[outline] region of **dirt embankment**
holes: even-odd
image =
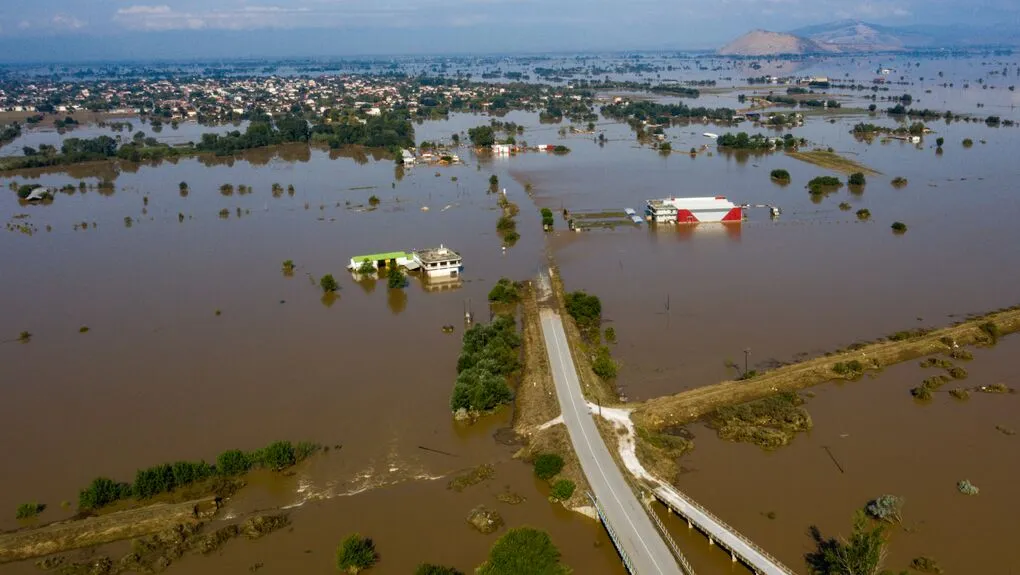
[[[216,497],[211,497],[175,504],[159,504],[77,520],[56,523],[33,529],[25,529],[8,533],[0,534],[0,563],[20,560],[109,543],[114,541],[147,535],[172,528],[181,524],[193,524],[213,515],[217,509]]]
[[[995,337],[1020,331],[1020,308],[1014,307],[969,320],[960,324],[920,334],[898,334],[895,338],[874,343],[855,345],[847,350],[779,368],[744,381],[727,381],[674,395],[648,400],[632,414],[638,427],[648,430],[659,430],[691,422],[721,407],[734,405],[758,399],[781,392],[797,390],[840,378],[835,368],[836,364],[851,365],[861,368],[849,370],[844,377],[858,377],[863,371],[876,370],[891,365],[933,354],[951,351],[956,346],[993,343]]]
[[[880,172],[853,160],[840,155],[836,153],[823,150],[813,150],[809,151],[794,151],[786,152],[787,156],[828,169],[846,174],[850,174],[856,172],[860,172],[866,175],[879,175]]]
[[[527,285],[521,291],[522,336],[524,355],[524,369],[515,399],[514,430],[521,436],[527,439],[527,445],[517,453],[516,457],[529,460],[542,453],[556,453],[564,459],[564,467],[555,479],[569,479],[577,486],[572,496],[562,503],[572,509],[590,505],[584,494],[590,489],[570,441],[568,432],[562,423],[552,423],[561,413],[541,328],[540,306],[549,305],[551,294],[541,286]]]

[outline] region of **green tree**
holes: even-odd
[[[784,169],[776,169],[771,171],[770,176],[772,180],[783,182],[788,182],[792,179],[788,171]]]
[[[476,575],[568,575],[571,569],[560,563],[560,553],[546,532],[527,527],[511,529],[497,540],[491,549],[487,560],[476,570]]]
[[[893,495],[885,494],[869,502],[865,508],[865,512],[874,519],[891,523],[898,523],[902,521],[902,512],[903,502],[902,498]]]
[[[560,473],[564,465],[564,460],[557,454],[546,453],[537,455],[533,463],[535,475],[541,479],[548,480]]]
[[[451,567],[441,566],[433,564],[424,563],[419,565],[416,569],[414,575],[465,575],[460,571]]]
[[[327,274],[321,277],[319,284],[324,293],[331,293],[336,291],[340,288],[334,277],[330,274]]]
[[[576,488],[575,482],[565,479],[560,479],[553,484],[551,491],[552,497],[560,501],[564,501],[570,498],[573,494]]]
[[[391,289],[401,289],[405,287],[407,283],[406,276],[395,266],[393,266],[389,269],[387,277],[388,287]]]
[[[491,147],[495,142],[495,133],[492,127],[486,125],[469,129],[468,134],[469,138],[474,146],[479,147]]]
[[[848,180],[848,184],[856,186],[862,186],[866,184],[866,180],[864,174],[860,172],[855,172],[850,175]]]
[[[370,260],[366,258],[361,263],[358,269],[358,273],[362,275],[367,275],[372,274],[376,272],[376,268],[374,264]]]
[[[512,304],[518,302],[520,298],[517,290],[517,286],[508,278],[501,278],[488,294],[488,301],[495,303]]]
[[[267,467],[273,470],[280,470],[291,466],[296,463],[296,457],[294,448],[290,441],[278,441],[267,446],[263,452],[263,464]]]
[[[336,555],[336,565],[338,570],[353,575],[371,567],[378,561],[378,557],[373,540],[356,533],[347,537],[338,547]]]
[[[17,507],[16,514],[16,519],[29,519],[34,517],[41,513],[46,508],[46,504],[31,502],[21,504]]]
[[[252,464],[251,458],[244,452],[240,450],[228,450],[218,455],[216,462],[216,469],[219,474],[225,476],[232,476],[245,473],[251,468]]]
[[[93,480],[91,484],[79,493],[79,507],[84,510],[91,510],[98,509],[130,495],[131,491],[130,485],[127,484],[117,483],[110,479],[103,477],[99,477]]]
[[[936,140],[936,144],[938,148],[941,148],[943,146],[944,142],[945,141],[943,137],[938,137]]]
[[[494,174],[489,177],[489,183],[490,187],[494,187],[498,186],[499,182],[498,176]]]
[[[805,558],[812,575],[879,575],[886,555],[886,540],[885,527],[881,525],[872,527],[863,511],[859,511],[854,515],[853,532],[849,538],[824,538],[817,527],[812,526],[810,531],[816,545],[816,550],[807,554]]]

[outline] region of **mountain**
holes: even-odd
[[[791,34],[774,32],[758,29],[749,32],[732,41],[717,51],[721,55],[752,56],[765,56],[785,54],[802,54],[831,51],[831,49],[812,40]]]
[[[835,22],[799,28],[787,33],[814,41],[824,46],[829,46],[842,52],[862,52],[974,46],[981,45],[1020,45],[1020,34],[1015,27],[1004,23],[978,27],[960,24],[935,26],[931,25],[885,26],[854,20],[844,20]]]

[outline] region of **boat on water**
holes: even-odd
[[[658,224],[679,223],[733,222],[738,223],[742,221],[744,216],[743,207],[729,201],[722,195],[712,197],[697,197],[679,198],[675,197],[647,200],[646,215],[650,221]]]
[[[709,132],[706,132],[702,134],[704,135],[702,136],[713,139],[717,139],[720,135],[713,133]]]

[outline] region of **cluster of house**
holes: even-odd
[[[348,268],[351,272],[358,274],[365,272],[370,268],[372,273],[394,267],[401,267],[409,271],[418,272],[429,278],[454,277],[459,275],[463,267],[463,260],[459,253],[441,244],[439,247],[416,250],[407,252],[403,251],[358,255],[351,258]]]

